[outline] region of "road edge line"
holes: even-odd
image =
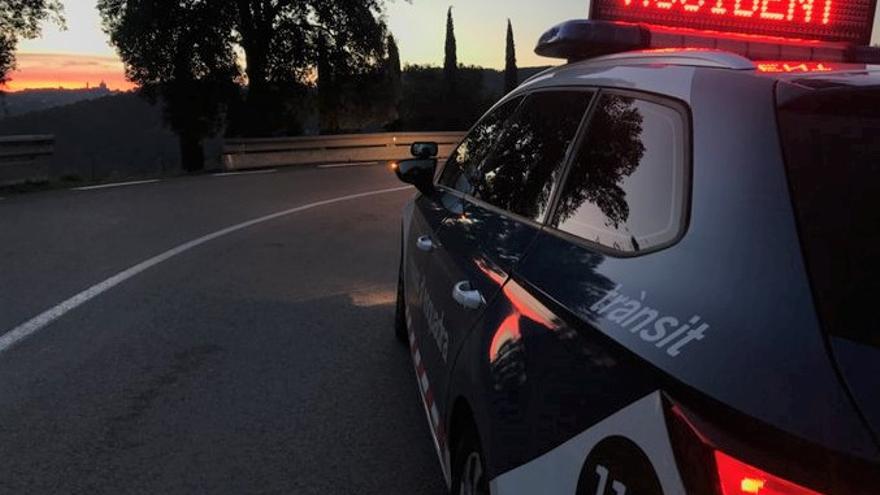
[[[145,180],[122,182],[79,187],[69,189],[72,191],[88,191],[108,189],[122,187],[128,187],[138,185],[154,184],[160,182],[160,179],[148,179],[150,180]]]

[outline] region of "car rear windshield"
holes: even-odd
[[[801,239],[819,311],[826,330],[836,335],[880,347],[880,332],[874,306],[880,293],[880,86],[865,88],[841,87],[815,90],[780,104],[779,122],[794,205],[798,219]]]

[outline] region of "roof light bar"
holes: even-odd
[[[555,26],[541,36],[535,51],[538,55],[554,58],[560,58],[572,61],[581,60],[598,56],[628,51],[648,48],[650,44],[650,35],[645,28],[635,24],[627,24],[615,22],[588,20],[573,20]]]

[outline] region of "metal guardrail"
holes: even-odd
[[[18,184],[29,182],[43,182],[49,179],[49,162],[47,158],[54,153],[55,137],[51,135],[25,135],[21,136],[0,136],[0,186]]]
[[[439,143],[439,156],[444,157],[449,155],[466,134],[462,132],[434,132],[432,133],[389,133],[282,138],[233,139],[224,141],[222,161],[224,169],[228,171],[294,165],[300,165],[398,160],[410,157],[410,146],[413,142],[424,141]]]

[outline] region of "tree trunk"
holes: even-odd
[[[238,29],[242,38],[241,45],[245,55],[246,73],[248,80],[248,91],[242,117],[243,122],[239,126],[241,135],[255,137],[269,136],[273,131],[272,126],[273,119],[268,117],[273,110],[271,90],[268,80],[269,43],[272,31],[266,29],[264,15],[264,8],[259,1],[251,0],[237,0],[238,12]]]
[[[261,137],[268,136],[273,132],[272,123],[276,120],[273,111],[278,110],[274,107],[271,88],[268,82],[267,69],[267,56],[262,49],[250,44],[245,50],[246,64],[247,62],[248,91],[245,103],[246,122],[243,131],[247,136]]]
[[[178,136],[182,168],[187,172],[193,173],[204,169],[204,152],[201,138],[190,132],[180,132]]]

